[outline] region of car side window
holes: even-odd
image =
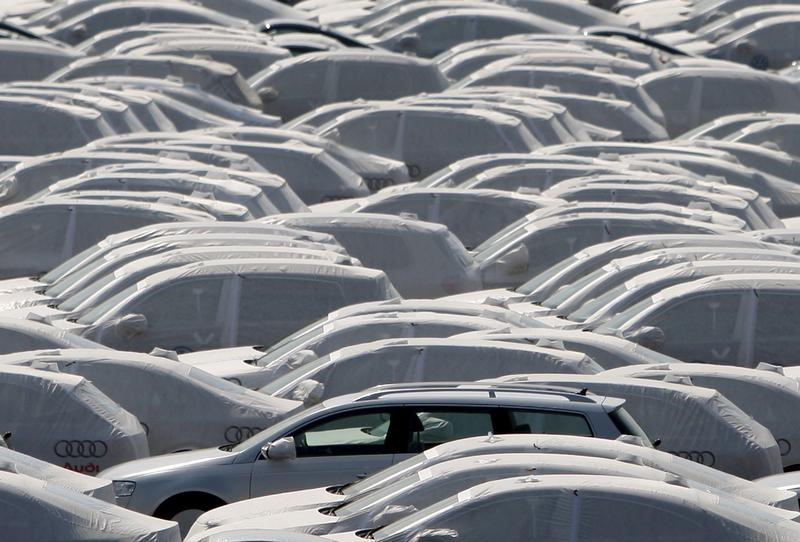
[[[527,410],[514,410],[510,412],[513,433],[530,433],[559,434],[583,436],[593,436],[593,432],[586,418],[582,414],[564,412]]]
[[[409,441],[409,452],[419,452],[442,443],[463,438],[485,435],[491,432],[496,432],[491,411],[487,409],[435,409],[433,410],[418,410],[411,414]]]
[[[782,291],[776,292],[758,292],[758,300],[754,344],[754,363],[765,362],[776,364],[793,364],[800,341],[800,295]]]
[[[295,442],[297,457],[341,456],[348,455],[383,454],[392,453],[391,434],[393,414],[388,410],[382,410],[351,412],[341,415],[335,415],[316,422],[292,434]]]

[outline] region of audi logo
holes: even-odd
[[[787,455],[791,452],[792,448],[791,442],[786,439],[780,438],[777,441],[779,448],[781,456]]]
[[[682,458],[708,466],[713,466],[716,460],[715,455],[710,451],[671,451],[672,454]]]
[[[230,426],[225,431],[224,435],[227,442],[232,444],[236,444],[253,436],[262,431],[262,428],[256,427],[234,426]]]
[[[59,440],[54,447],[54,454],[59,457],[84,458],[100,458],[107,454],[108,448],[105,442],[97,440],[96,441],[86,440]]]

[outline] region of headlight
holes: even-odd
[[[115,497],[129,497],[135,492],[136,483],[132,481],[113,481],[113,488]]]

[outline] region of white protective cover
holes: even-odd
[[[526,345],[488,341],[423,338],[419,339],[390,339],[344,348],[287,373],[260,390],[271,395],[312,403],[361,390],[381,384],[420,382],[472,381],[484,378],[491,378],[528,368],[527,372],[540,373],[594,374],[603,370],[590,358],[582,353],[554,350]]]
[[[533,195],[486,189],[427,188],[407,190],[395,193],[379,193],[360,200],[344,210],[349,212],[370,213],[381,213],[414,216],[420,220],[443,224],[469,249],[477,246],[493,234],[526,215],[545,206],[556,204],[557,201]]]
[[[429,93],[440,92],[447,88],[449,82],[432,61],[384,51],[361,49],[347,49],[343,50],[309,53],[276,62],[249,80],[250,85],[257,90],[264,104],[264,113],[276,115],[287,121],[324,104],[362,99],[388,100],[425,92]]]
[[[123,462],[149,456],[149,451],[145,432],[135,417],[114,402],[83,377],[29,368],[0,365],[0,384],[4,388],[0,398],[0,427],[12,433],[14,448],[18,451],[75,471],[93,475],[104,469]]]
[[[735,540],[759,542],[791,542],[800,538],[800,527],[794,521],[798,512],[787,512],[732,496],[722,497],[664,482],[613,476],[571,475],[530,475],[524,477],[504,479],[477,485],[376,532],[374,539],[378,541],[409,542],[439,535],[452,536],[455,531],[462,540],[487,540],[498,531],[497,525],[503,525],[501,531],[505,540],[533,540],[597,542],[625,539],[699,542],[709,540]],[[351,534],[349,540],[360,539]]]
[[[470,156],[494,152],[529,152],[540,146],[520,120],[509,115],[478,108],[458,109],[443,107],[384,104],[380,106],[346,113],[318,128],[317,133],[351,147],[403,161],[407,166],[412,180],[418,180],[460,159]],[[430,153],[431,148],[437,149],[437,153]]]
[[[611,459],[563,454],[535,453],[505,453],[456,458],[425,468],[374,493],[351,495],[337,507],[335,516],[311,507],[299,510],[274,511],[265,518],[248,505],[242,506],[250,513],[234,515],[238,502],[220,514],[218,509],[199,517],[186,540],[199,541],[203,529],[208,529],[207,534],[217,534],[247,526],[277,528],[323,535],[330,533],[373,528],[395,521],[481,483],[489,481],[531,475],[573,474],[615,476],[664,482],[718,494],[723,498],[731,498],[729,494],[691,480],[681,479],[664,471],[639,464]]]
[[[496,380],[507,382],[545,383],[575,387],[585,387],[595,394],[622,398],[626,399],[625,408],[652,439],[661,438],[660,449],[688,458],[744,478],[751,479],[783,471],[779,447],[770,431],[714,389],[623,377],[574,375],[564,376],[534,374],[530,375],[509,375]]]
[[[506,329],[509,324],[484,317],[451,315],[429,312],[387,312],[339,319],[323,325],[317,332],[299,336],[294,340],[281,342],[262,352],[247,347],[239,349],[224,349],[180,356],[182,362],[196,365],[208,372],[252,389],[261,388],[278,377],[339,349],[378,340],[395,338],[448,337],[465,331],[478,330],[484,331]]]
[[[17,39],[3,39],[0,43],[0,79],[4,82],[35,80],[41,80],[53,72],[62,68],[82,56],[76,51],[41,41]]]
[[[81,200],[54,197],[34,202],[21,203],[4,207],[0,214],[0,277],[5,278],[17,277],[46,272],[81,251],[101,240],[108,235],[154,223],[210,220],[210,215],[201,212],[158,203],[132,202],[121,200]]]
[[[208,60],[193,59],[164,55],[141,56],[129,55],[110,55],[103,57],[91,57],[76,61],[48,77],[48,81],[61,82],[100,76],[111,76],[120,75],[144,77],[159,79],[180,78],[184,84],[195,86],[213,95],[237,104],[260,109],[260,100],[255,92],[232,66]]]
[[[82,494],[62,486],[21,474],[16,474],[0,471],[0,524],[3,528],[3,539],[8,540],[23,540],[33,542],[70,542],[87,541],[132,542],[180,542],[180,532],[176,523],[146,516]]]
[[[115,503],[115,497],[111,481],[98,477],[87,476],[52,464],[13,450],[0,445],[0,471],[15,474],[21,474],[50,483],[60,485],[79,493],[113,504]]]
[[[333,493],[323,489],[326,495],[323,500],[318,490],[288,493],[284,501],[268,501],[269,497],[261,497],[264,513],[275,513],[269,511],[305,507],[310,502],[326,503],[325,498],[337,503],[349,496],[372,491],[392,483],[397,480],[439,463],[457,458],[489,454],[523,453],[564,454],[612,459],[646,466],[729,493],[761,503],[789,510],[798,510],[797,498],[793,492],[764,486],[681,457],[643,445],[641,440],[625,436],[612,440],[570,435],[540,434],[509,434],[472,437],[444,443]]]
[[[477,266],[460,241],[444,225],[407,218],[379,214],[342,212],[338,213],[300,213],[277,215],[264,218],[263,222],[317,231],[331,234],[342,244],[350,255],[359,259],[364,266],[384,270],[402,296],[410,298],[435,297],[479,289],[480,283]]]
[[[630,365],[680,363],[680,361],[627,340],[616,337],[578,330],[568,330],[544,328],[534,328],[518,329],[506,327],[498,330],[468,332],[453,338],[463,338],[522,343],[553,349],[582,352],[606,369],[611,369]]]
[[[85,377],[118,404],[137,417],[146,431],[151,454],[156,455],[184,450],[238,443],[240,433],[252,434],[272,425],[300,406],[297,402],[265,396],[206,373],[202,370],[166,357],[111,350],[70,349],[66,350],[38,351],[0,356],[0,365],[18,365],[36,368],[45,365],[54,365],[59,371]],[[177,354],[169,353],[176,359]]]
[[[715,389],[770,430],[779,445],[784,468],[800,465],[800,429],[788,414],[800,410],[800,382],[783,374],[783,368],[765,365],[760,368],[747,368],[708,364],[678,363],[622,367],[604,372],[603,375],[640,378],[700,386]]]

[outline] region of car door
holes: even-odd
[[[396,451],[404,448],[406,435],[401,411],[389,407],[364,409],[339,413],[316,419],[301,427],[294,429],[283,437],[293,437],[297,455],[295,459],[271,459],[259,456],[253,464],[250,492],[251,497],[315,487],[344,484],[376,472],[392,464]]]
[[[795,365],[800,357],[797,350],[800,345],[800,293],[787,291],[766,291],[758,291],[757,313],[753,343],[754,351],[752,364],[756,365],[761,362],[779,365]]]

